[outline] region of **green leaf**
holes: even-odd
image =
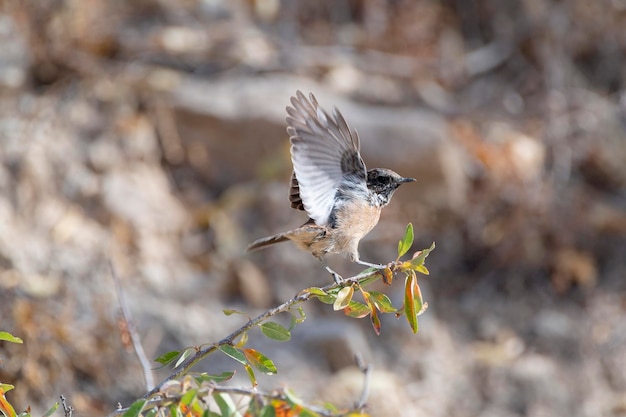
[[[294,329],[296,325],[302,323],[306,318],[306,316],[302,307],[298,305],[297,310],[297,314],[290,310],[290,325],[288,329],[290,332]]]
[[[286,328],[278,323],[274,322],[266,322],[260,325],[262,331],[268,338],[279,341],[289,341],[291,337],[290,331]]]
[[[330,294],[329,294],[325,296],[316,296],[322,303],[327,304],[334,304],[334,303],[336,299],[336,295]]]
[[[404,310],[406,318],[413,332],[417,333],[418,329],[417,312],[415,302],[415,295],[416,277],[414,271],[408,271],[405,283],[404,306]]]
[[[250,348],[251,349],[244,349],[243,352],[250,365],[261,372],[268,375],[272,375],[277,373],[277,369],[274,363],[267,357],[261,353],[255,350]]]
[[[234,376],[235,372],[231,371],[227,371],[222,373],[218,375],[203,373],[196,375],[194,377],[198,383],[207,382],[213,382],[218,383],[229,380]]]
[[[154,359],[154,361],[162,364],[162,367],[156,369],[159,369],[165,366],[174,361],[174,359],[180,355],[180,351],[170,351]]]
[[[45,417],[49,417],[58,409],[59,405],[59,403],[57,402],[42,416]]]
[[[348,306],[353,296],[354,292],[354,288],[352,286],[348,286],[341,289],[337,295],[337,297],[333,305],[333,309],[336,311],[341,310]]]
[[[219,348],[223,353],[240,363],[244,365],[247,365],[247,361],[244,354],[241,351],[234,347],[230,345],[220,345]]]
[[[2,383],[0,383],[0,394],[5,393],[15,388],[14,385]]]
[[[244,367],[248,375],[250,380],[253,387],[255,387],[258,385],[257,380],[252,367],[248,364],[247,363]]]
[[[258,413],[259,417],[276,417],[276,412],[273,406],[269,405],[267,405],[262,408],[260,413],[259,414]]]
[[[0,331],[0,341],[6,341],[8,342],[22,344],[23,342],[24,341],[20,338],[13,335],[9,333],[4,331]]]
[[[350,317],[357,318],[361,318],[365,317],[370,314],[370,308],[366,305],[362,303],[352,300],[347,307],[343,309],[344,314]]]
[[[153,408],[149,410],[144,414],[144,417],[154,417],[156,416],[158,412],[156,408]]]
[[[123,415],[123,417],[135,417],[139,416],[147,400],[143,399],[139,399],[133,403]]]
[[[176,362],[174,366],[175,369],[177,367],[186,360],[189,356],[195,352],[195,348],[187,348]]]
[[[414,268],[423,265],[424,262],[426,258],[435,248],[435,242],[433,242],[429,248],[415,253],[410,261],[408,261],[413,267]]]
[[[412,245],[414,241],[414,234],[413,227],[412,223],[409,223],[406,228],[404,236],[398,245],[398,258],[404,256],[408,251]]]
[[[247,316],[247,313],[238,310],[230,309],[224,309],[223,312],[226,316],[234,315],[235,314]]]
[[[240,348],[246,345],[248,340],[248,334],[247,332],[243,332],[241,335],[240,340],[234,345],[239,348]]]
[[[392,305],[392,303],[388,296],[382,293],[374,291],[370,291],[369,293],[371,301],[373,302],[377,309],[383,313],[394,313],[398,310]]]
[[[221,416],[238,417],[242,417],[238,410],[236,405],[232,399],[230,395],[222,393],[216,393],[212,395],[215,402],[220,410]]]
[[[419,272],[425,275],[429,275],[429,271],[426,266],[422,264],[415,267],[415,271]]]
[[[316,296],[324,296],[328,294],[322,289],[317,287],[316,287],[311,287],[304,290],[304,291]]]
[[[197,394],[197,390],[193,389],[191,389],[183,394],[183,395],[180,399],[180,403],[188,406],[196,398]]]

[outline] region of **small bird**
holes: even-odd
[[[289,231],[257,240],[248,246],[247,251],[254,251],[276,243],[291,240],[300,248],[309,252],[321,262],[338,284],[343,278],[325,264],[323,257],[327,253],[347,255],[351,261],[370,267],[382,268],[381,265],[366,262],[360,259],[358,249],[359,241],[377,225],[381,209],[389,203],[395,190],[403,183],[412,182],[415,178],[405,178],[388,169],[378,168],[367,170],[360,153],[360,142],[356,130],[351,130],[339,110],[335,107],[332,116],[320,107],[314,95],[310,93],[308,100],[302,92],[298,91],[291,99],[292,107],[287,107],[287,131],[290,137],[293,172],[291,178],[289,198],[292,208],[306,211],[310,219],[301,226]]]

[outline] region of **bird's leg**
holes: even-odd
[[[377,269],[383,269],[387,266],[386,265],[378,264],[371,263],[358,259],[354,261],[361,265],[362,265]]]
[[[344,281],[343,277],[337,273],[332,269],[328,266],[322,257],[317,257],[316,255],[316,257],[328,272],[332,275],[334,280],[336,284],[341,285]]]

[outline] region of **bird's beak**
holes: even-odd
[[[402,178],[397,182],[402,183],[404,183],[413,182],[417,180],[414,178]]]

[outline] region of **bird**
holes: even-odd
[[[316,257],[339,284],[342,280],[341,276],[330,268],[322,258],[327,254],[346,255],[352,262],[369,267],[380,268],[385,266],[360,260],[358,248],[360,240],[377,225],[382,208],[389,204],[396,189],[402,184],[415,181],[415,178],[406,178],[389,169],[383,168],[367,169],[360,153],[360,140],[356,130],[351,130],[340,111],[335,107],[331,115],[321,107],[312,92],[308,98],[299,90],[290,99],[291,106],[287,106],[287,131],[291,145],[290,150],[293,167],[290,184],[289,197],[292,208],[305,211],[309,218],[304,224],[294,229],[256,240],[247,247],[247,252],[258,250],[280,242],[291,241],[299,248],[309,252]]]

